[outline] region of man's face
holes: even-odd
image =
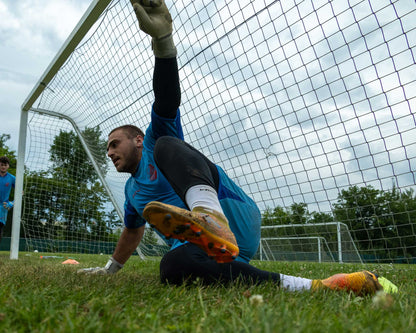
[[[5,175],[9,168],[9,164],[5,163],[1,163],[0,161],[0,174]]]
[[[126,134],[123,129],[119,129],[110,134],[108,139],[107,150],[107,155],[109,156],[118,172],[128,172],[132,174],[135,172],[137,166],[141,159],[143,146],[143,137],[139,136],[133,138],[129,138]]]

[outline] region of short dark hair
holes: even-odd
[[[8,157],[6,156],[1,156],[0,159],[0,163],[6,164],[10,165],[10,161]]]
[[[123,131],[127,136],[129,138],[134,138],[138,136],[144,137],[144,134],[142,130],[137,127],[133,125],[123,125],[113,129],[109,134],[108,136],[109,136],[114,132],[117,130],[123,130]]]

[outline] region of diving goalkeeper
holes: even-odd
[[[374,293],[382,288],[376,275],[367,271],[348,274],[338,274],[325,280],[313,280],[260,270],[249,263],[259,247],[261,215],[257,206],[226,174],[221,168],[184,141],[179,108],[181,96],[177,60],[177,53],[172,34],[172,18],[163,0],[131,1],[141,30],[151,36],[155,62],[153,81],[155,100],[151,110],[151,122],[145,132],[130,124],[115,128],[109,134],[107,148],[108,154],[118,172],[126,172],[132,174],[125,186],[125,226],[112,256],[105,267],[80,270],[92,274],[114,273],[121,269],[138,246],[143,236],[146,221],[155,227],[165,238],[171,249],[162,259],[160,265],[160,276],[162,283],[180,284],[198,279],[206,284],[231,282],[237,280],[250,284],[273,281],[280,287],[288,290],[345,289],[360,295]]]

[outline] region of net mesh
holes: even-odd
[[[186,140],[222,167],[258,204],[262,212],[278,207],[287,208],[296,203],[305,203],[308,208],[305,223],[313,223],[315,214],[326,214],[347,225],[361,254],[369,260],[383,261],[402,260],[408,261],[416,259],[415,209],[415,178],[416,134],[415,123],[416,93],[415,62],[416,26],[414,3],[402,1],[341,1],[268,1],[262,0],[166,1],[174,21],[174,39],[177,45],[182,93],[181,115]],[[103,174],[117,205],[122,209],[124,200],[123,188],[127,175],[117,173],[113,166],[101,163],[105,151],[95,149],[100,140],[105,140],[111,129],[122,124],[134,124],[145,130],[150,120],[150,111],[153,100],[152,79],[154,60],[148,36],[140,31],[129,1],[112,1],[34,104],[30,118],[27,156],[25,163],[27,171],[45,172],[44,178],[54,178],[51,169],[56,169],[58,161],[51,161],[51,146],[59,133],[73,131],[72,123],[76,124]],[[107,237],[116,234],[121,222],[116,223],[111,204],[104,200],[103,207],[95,209],[108,227]],[[48,238],[48,234],[34,233],[32,226],[43,222],[32,214],[34,209],[26,203],[23,218],[26,232],[36,238]],[[75,191],[71,200],[77,202],[71,209],[78,211],[83,206]],[[40,114],[38,110],[49,110],[61,115],[63,119]],[[99,179],[88,179],[85,185],[90,192],[93,185]],[[85,133],[89,129],[96,131],[92,141]],[[42,200],[53,200],[48,192]],[[68,222],[65,216],[58,224]],[[79,240],[84,235],[80,227]],[[274,223],[283,224],[277,217]]]

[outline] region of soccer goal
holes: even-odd
[[[259,260],[305,261],[332,262],[336,261],[340,263],[347,262],[362,262],[360,254],[348,228],[344,223],[336,222],[327,222],[329,223],[297,224],[263,226],[259,250]]]
[[[305,236],[307,237],[297,236],[295,237],[271,237],[261,238],[260,243],[259,252],[260,260],[277,261],[316,261],[320,263],[323,262],[335,262],[335,260],[331,253],[325,238],[323,237]]]
[[[308,223],[339,222],[346,225],[363,261],[384,262],[414,262],[416,258],[416,205],[415,200],[416,130],[415,121],[416,99],[415,53],[416,49],[416,9],[412,1],[358,0],[281,1],[249,0],[207,1],[165,0],[173,18],[182,92],[181,110],[185,139],[222,167],[258,204],[264,214],[269,208],[285,211],[299,203],[307,205],[307,214],[299,217]],[[129,175],[117,173],[106,157],[105,144],[108,133],[115,127],[124,124],[134,124],[145,130],[150,120],[150,109],[153,101],[152,78],[154,61],[149,37],[140,31],[129,0],[94,0],[82,18],[22,105],[17,167],[17,178],[12,233],[11,258],[17,258],[20,238],[23,249],[99,253],[112,251],[123,224],[124,183]],[[168,250],[150,230],[140,248],[142,256],[160,254]],[[300,233],[298,237],[321,237]]]

